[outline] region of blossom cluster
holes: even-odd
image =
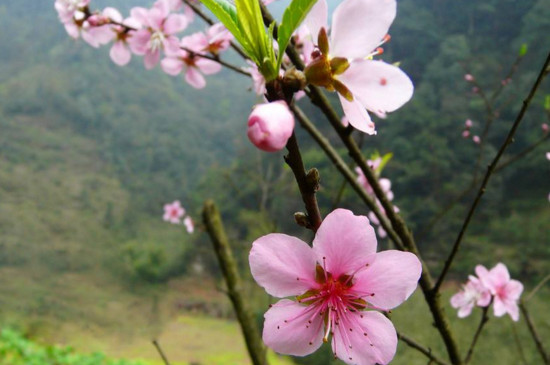
[[[173,202],[164,205],[164,211],[163,220],[170,223],[175,224],[179,224],[183,223],[188,233],[194,233],[194,223],[192,219],[188,214],[186,217],[186,211],[181,205],[180,201],[177,200]]]
[[[500,317],[507,313],[515,321],[519,321],[519,313],[518,302],[523,290],[523,285],[517,280],[511,279],[507,268],[503,263],[499,263],[489,271],[483,265],[476,265],[475,271],[477,276],[470,275],[468,282],[464,284],[462,290],[451,297],[450,303],[453,307],[458,309],[458,316],[461,318],[469,316],[474,306],[487,307],[492,303],[495,316]]]
[[[125,19],[117,9],[110,7],[93,13],[89,7],[90,0],[56,0],[55,5],[59,18],[70,36],[76,39],[80,37],[95,48],[111,43],[110,57],[116,65],[124,66],[130,62],[132,55],[143,56],[144,68],[151,69],[160,63],[161,67],[167,74],[175,76],[183,72],[188,83],[195,88],[203,88],[206,84],[204,76],[216,73],[221,70],[221,65],[215,60],[219,53],[229,48],[233,36],[220,24],[214,24],[204,32],[197,32],[179,39],[177,35],[186,29],[193,20],[193,11],[180,0],[157,0],[151,8],[135,7],[130,10],[130,16]]]

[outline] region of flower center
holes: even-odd
[[[162,49],[162,46],[165,39],[165,36],[162,31],[155,31],[151,36],[149,43],[149,46],[150,50],[154,52],[154,51]]]

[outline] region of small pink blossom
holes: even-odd
[[[396,0],[347,0],[340,3],[335,10],[332,17],[332,27],[329,40],[327,33],[328,6],[326,0],[319,0],[312,8],[305,21],[319,48],[312,60],[306,67],[305,72],[308,82],[337,92],[344,112],[353,127],[365,133],[372,135],[376,133],[374,125],[366,109],[378,115],[382,115],[396,110],[406,103],[412,96],[414,87],[408,76],[397,67],[380,61],[373,61],[372,57],[382,52],[379,45],[389,39],[387,32],[396,15]]]
[[[294,129],[294,117],[292,113],[285,102],[281,101],[276,101],[270,103],[262,104],[255,106],[248,120],[248,129],[247,133],[248,137],[253,144],[260,149],[269,152],[274,152],[284,148]]]
[[[459,319],[469,316],[475,304],[476,306],[485,307],[489,305],[491,301],[491,295],[489,291],[476,276],[470,276],[468,282],[463,286],[462,290],[451,297],[450,302],[453,307],[459,309],[458,314]]]
[[[266,92],[265,79],[254,62],[248,60],[247,63],[248,63],[250,67],[243,68],[244,71],[248,72],[251,76],[253,83],[253,89],[256,94],[260,96],[263,96]]]
[[[265,313],[263,339],[267,346],[280,353],[302,356],[308,355],[318,349],[323,342],[330,342],[335,356],[347,363],[360,365],[389,363],[395,355],[397,343],[396,331],[391,321],[377,310],[386,311],[396,307],[406,300],[415,290],[421,273],[421,264],[417,257],[411,253],[392,250],[376,253],[377,243],[373,228],[365,216],[356,216],[349,210],[337,209],[326,217],[317,231],[312,248],[298,238],[282,234],[269,234],[256,240],[250,252],[249,261],[253,277],[270,295],[282,298],[296,295],[296,301],[281,299]]]
[[[493,297],[493,303],[494,315],[498,317],[503,316],[507,312],[514,321],[519,321],[519,311],[518,302],[524,287],[519,281],[511,279],[508,270],[504,264],[499,263],[489,271],[483,265],[477,265],[475,271],[480,281],[490,292]]]
[[[54,6],[62,23],[68,23],[72,22],[76,12],[80,12],[89,5],[90,0],[55,0]]]
[[[183,221],[184,226],[185,226],[188,233],[193,233],[194,231],[194,223],[191,217],[190,216],[186,216]]]
[[[467,119],[465,122],[465,128],[469,129],[470,128],[473,126],[473,123],[471,119]]]
[[[184,30],[188,24],[188,20],[186,16],[181,14],[170,14],[170,10],[172,5],[171,0],[157,0],[151,9],[139,7],[135,7],[131,9],[131,17],[136,20],[145,27],[136,31],[128,41],[133,53],[140,55],[144,55],[144,64],[146,69],[152,69],[159,62],[161,50],[163,50],[167,56],[176,55],[180,49],[179,40],[174,34]]]
[[[164,205],[164,211],[163,220],[174,224],[179,224],[181,223],[181,219],[185,214],[185,210],[181,205],[181,203],[177,200],[173,202],[173,203]]]
[[[470,131],[468,130],[464,130],[462,133],[462,137],[464,138],[468,138],[470,135]]]
[[[550,152],[546,152],[546,153],[545,156],[546,154],[546,159],[550,160]]]
[[[479,136],[478,135],[474,135],[472,138],[473,142],[477,144],[480,144],[481,140]]]
[[[230,46],[231,42],[233,38],[232,34],[227,30],[223,24],[219,23],[213,25],[207,30],[206,35],[206,43],[204,51],[207,51],[214,54],[218,54],[223,51],[227,50]]]
[[[541,123],[541,128],[543,132],[544,133],[548,133],[548,132],[550,129],[549,125],[547,123],[543,123],[542,125]]]
[[[479,92],[479,88],[477,87],[473,87],[472,89],[472,93],[477,94]]]
[[[469,74],[465,74],[464,77],[464,79],[468,82],[473,82],[475,79],[473,75]]]
[[[163,71],[170,75],[175,76],[179,74],[183,71],[185,72],[185,80],[192,86],[197,89],[203,89],[206,85],[206,81],[203,75],[211,75],[221,71],[221,65],[217,62],[201,56],[202,48],[202,34],[196,33],[190,36],[184,37],[181,41],[181,47],[185,49],[180,49],[177,53],[165,58],[161,62],[161,67]]]

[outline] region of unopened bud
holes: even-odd
[[[464,78],[467,82],[471,82],[475,80],[474,76],[470,74],[466,74],[465,73]]]
[[[248,129],[247,133],[248,137],[253,144],[260,149],[269,152],[274,152],[283,149],[294,130],[294,117],[292,113],[285,102],[281,101],[276,101],[270,103],[262,104],[255,106],[248,120]]]
[[[470,128],[472,127],[473,123],[470,119],[467,119],[465,122],[465,127],[469,129]]]
[[[293,92],[296,92],[304,89],[307,83],[306,77],[302,71],[297,70],[293,67],[286,71],[283,77],[283,87]]]
[[[550,129],[549,125],[547,123],[543,123],[541,126],[541,128],[543,132],[544,133],[548,133],[548,132]]]
[[[306,176],[307,181],[309,186],[313,187],[313,188],[316,192],[319,188],[320,176],[319,171],[315,168],[311,168],[313,169],[308,170]]]
[[[477,144],[480,144],[481,141],[479,136],[476,135],[472,137],[473,142]]]
[[[306,229],[309,225],[309,220],[306,214],[302,212],[297,212],[295,213],[294,214],[294,218],[296,222],[299,226],[306,227]]]

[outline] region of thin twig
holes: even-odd
[[[160,345],[157,340],[158,339],[154,339],[153,338],[152,343],[155,347],[157,351],[161,357],[165,365],[170,365],[170,363],[163,351]]]
[[[536,148],[550,138],[550,133],[548,133],[544,135],[544,136],[534,143],[520,152],[516,155],[510,158],[496,167],[494,173],[496,173],[507,167],[511,164],[519,160],[535,150]]]
[[[487,185],[501,157],[508,146],[513,142],[513,138],[517,129],[521,122],[537,90],[547,73],[547,69],[550,62],[550,53],[549,53],[537,78],[526,99],[523,101],[523,105],[512,126],[507,136],[494,159],[488,167],[487,171],[480,187],[479,188],[477,195],[470,208],[455,242],[443,268],[443,269],[433,290],[437,293],[445,277],[448,272],[453,261],[460,247],[461,242],[476,209],[485,191]]]
[[[550,364],[550,357],[548,353],[544,348],[542,341],[536,329],[534,324],[531,319],[526,306],[521,300],[519,306],[519,307],[524,317],[530,333],[536,345],[537,349],[543,360],[546,365]]]
[[[432,353],[431,349],[427,348],[426,347],[419,344],[419,343],[407,336],[402,333],[398,332],[397,334],[398,338],[412,348],[415,349],[425,355],[430,361],[431,362],[441,365],[447,365],[447,363],[440,359]]]
[[[524,301],[525,303],[529,301],[544,285],[544,284],[550,280],[550,274],[549,274],[538,283],[535,287],[529,294]]]
[[[492,303],[490,303],[490,304],[483,308],[482,313],[481,319],[473,338],[471,343],[464,361],[466,365],[467,364],[469,363],[473,354],[474,349],[476,345],[483,328],[489,319],[488,312],[489,309]]]
[[[527,360],[526,360],[522,345],[516,329],[515,323],[511,321],[509,321],[510,326],[512,330],[513,337],[521,360],[524,365],[527,365]]]

